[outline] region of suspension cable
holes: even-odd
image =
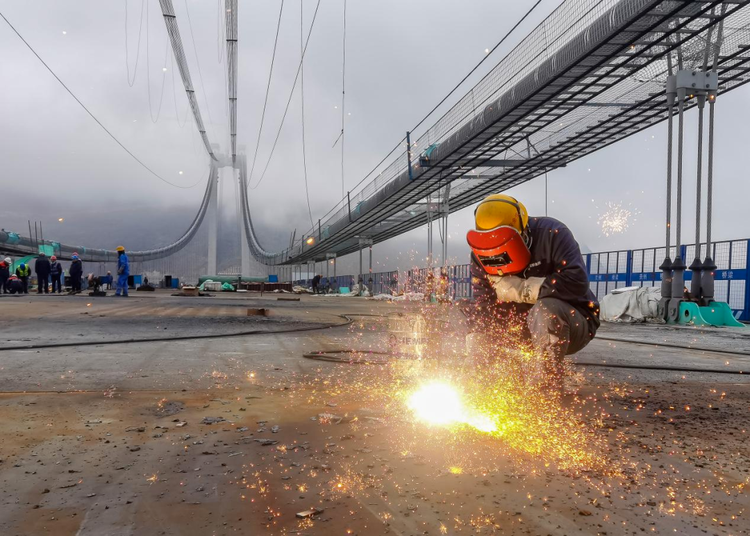
[[[277,26],[275,37],[266,90],[257,140],[248,180],[248,184],[252,179],[256,162],[263,129],[271,83],[274,66],[278,40],[283,14],[284,0],[281,0]]]
[[[141,160],[132,152],[110,131],[103,124],[83,103],[58,76],[16,29],[4,15],[0,11],[0,16],[13,31],[42,64],[72,97],[101,128],[129,155],[139,164],[152,175],[163,182],[171,186],[182,189],[189,189],[194,187],[201,182],[200,180],[194,184],[187,186],[183,186],[173,183],[162,177]]]
[[[188,117],[188,111],[189,101],[186,102],[185,119],[181,125],[179,119],[179,114],[177,106],[176,89],[175,79],[174,74],[175,70],[174,61],[174,53],[170,54],[170,63],[172,82],[174,102],[176,118],[177,123],[180,129],[184,128],[185,124],[187,123]],[[192,132],[191,134],[191,141],[192,139]]]

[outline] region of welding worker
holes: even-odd
[[[22,289],[24,294],[28,294],[28,282],[31,272],[30,267],[22,262],[16,270],[15,274],[22,284]]]
[[[51,268],[50,262],[43,251],[36,260],[34,269],[37,276],[38,289],[37,294],[49,293],[49,279]]]
[[[0,289],[4,295],[8,293],[7,283],[11,275],[10,270],[12,262],[10,258],[6,257],[3,261],[0,261]]]
[[[71,293],[77,293],[81,292],[81,280],[83,272],[83,267],[81,259],[79,257],[77,252],[73,252],[71,257],[72,261],[69,269],[69,273],[71,285]]]
[[[475,307],[468,313],[472,332],[466,340],[469,353],[501,343],[505,334],[518,332],[524,342],[531,342],[535,358],[541,359],[542,385],[555,394],[563,394],[563,356],[576,353],[592,340],[600,324],[598,303],[590,288],[585,264],[579,247],[571,232],[562,222],[550,217],[529,217],[524,205],[511,196],[496,193],[487,197],[475,208],[475,228],[466,234],[471,251],[471,278]]]
[[[53,295],[57,290],[58,294],[62,292],[61,285],[61,278],[63,274],[63,269],[61,263],[57,259],[55,255],[50,256],[50,276]]]
[[[312,278],[311,285],[312,283],[312,289],[314,294],[318,294],[320,291],[320,283],[323,275],[317,274]]]
[[[119,296],[128,297],[128,287],[129,265],[129,261],[123,246],[118,246],[116,249],[118,255],[117,268],[117,276],[118,274],[115,296]]]

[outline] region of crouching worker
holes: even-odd
[[[578,245],[569,229],[558,220],[547,217],[529,218],[524,205],[508,195],[496,194],[485,198],[475,209],[475,229],[467,232],[467,241],[472,250],[471,259],[472,288],[475,302],[468,316],[472,332],[467,339],[467,346],[471,356],[476,358],[478,352],[491,355],[495,349],[508,346],[508,338],[516,336],[521,344],[532,343],[531,367],[541,372],[541,386],[555,395],[563,394],[564,356],[573,354],[586,346],[594,336],[599,326],[599,305],[590,289],[584,261]]]

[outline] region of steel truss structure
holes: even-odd
[[[718,47],[719,95],[750,80],[750,11],[747,0],[568,0],[518,45],[490,73],[401,156],[355,195],[349,195],[332,210],[328,217],[287,250],[258,260],[271,264],[295,264],[324,259],[329,252],[341,255],[357,251],[359,236],[380,242],[428,223],[429,213],[425,198],[447,197],[450,213],[465,208],[490,193],[511,188],[564,165],[664,120],[667,116],[664,89],[669,54],[680,54],[685,65],[699,66],[707,50]],[[709,31],[723,20],[722,41],[715,38],[721,33]],[[305,237],[315,237],[312,245],[307,244]],[[415,158],[409,167],[409,151]],[[450,195],[444,195],[450,183]]]

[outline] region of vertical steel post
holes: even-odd
[[[443,214],[442,224],[443,226],[443,245],[442,258],[444,267],[448,266],[448,222],[450,203],[450,182],[446,186],[443,198],[442,210]]]
[[[690,266],[692,272],[691,289],[692,298],[702,304],[702,293],[701,289],[703,264],[701,260],[700,249],[701,245],[700,241],[701,215],[702,173],[704,116],[705,94],[697,94],[698,112],[698,135],[697,158],[696,210],[695,237],[695,252],[694,259]]]
[[[210,176],[211,186],[209,204],[207,218],[208,216],[208,264],[207,269],[208,275],[217,275],[217,250],[218,228],[218,197],[217,193],[218,169],[212,162]]]
[[[363,288],[361,288],[365,286],[365,280],[364,275],[362,272],[362,240],[360,237],[359,242],[359,290],[357,294],[361,297]]]
[[[669,301],[672,296],[673,264],[671,258],[671,217],[672,195],[673,143],[673,130],[674,108],[676,93],[676,83],[673,75],[671,75],[667,82],[668,125],[667,132],[667,171],[666,194],[666,222],[665,257],[659,268],[662,272],[661,291],[661,297],[658,308],[659,317],[666,321],[668,317]]]
[[[427,246],[427,265],[428,269],[432,269],[433,263],[433,237],[432,216],[432,212],[431,195],[428,195],[426,199],[427,201],[427,237],[428,241]]]
[[[714,282],[715,271],[717,267],[713,258],[711,249],[712,243],[712,210],[713,188],[713,167],[714,145],[714,115],[715,95],[709,93],[709,124],[708,137],[707,190],[706,194],[707,198],[706,217],[706,255],[703,264],[701,287],[704,301],[706,305],[710,304],[713,300],[715,287]]]
[[[413,176],[411,158],[411,151],[410,132],[408,131],[406,132],[407,148],[407,158],[408,170],[409,180],[413,180]]]
[[[684,132],[684,104],[686,93],[684,88],[677,89],[678,107],[678,123],[677,180],[676,217],[676,255],[672,265],[673,273],[672,288],[670,306],[670,319],[676,321],[679,316],[679,304],[682,300],[684,289],[684,271],[686,268],[682,254],[681,231],[682,205],[682,184],[683,162]]]

